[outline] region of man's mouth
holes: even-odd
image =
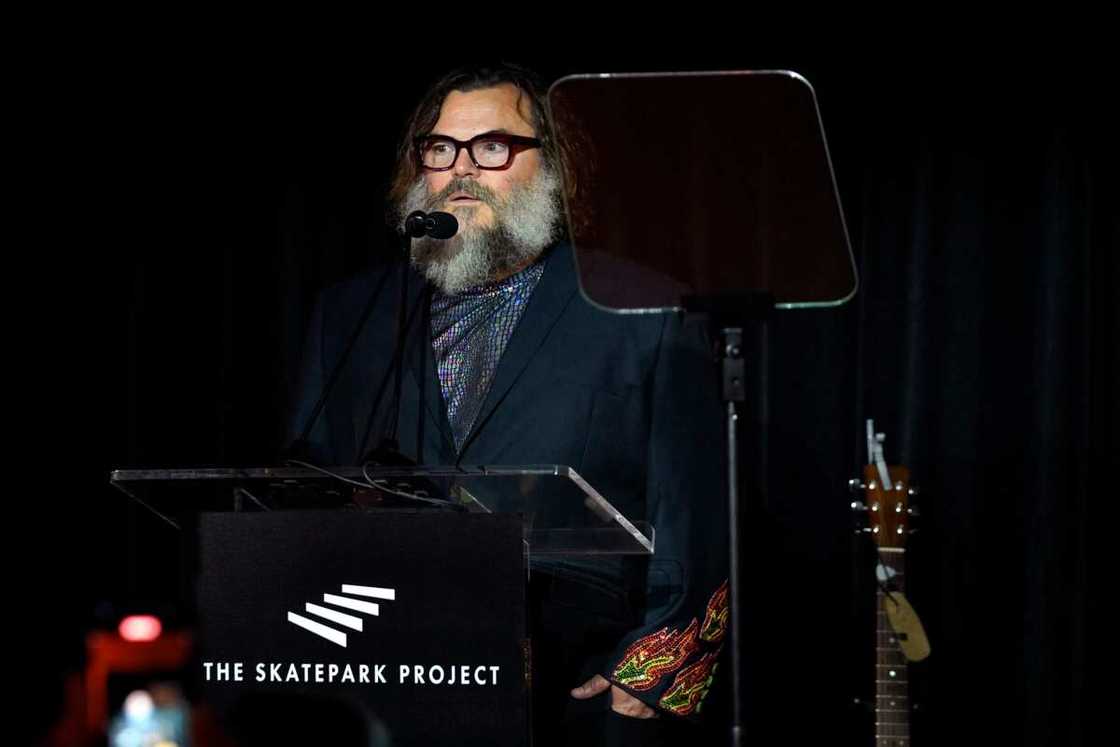
[[[458,192],[451,195],[448,199],[448,204],[470,204],[480,202],[480,200],[468,194],[462,192]]]

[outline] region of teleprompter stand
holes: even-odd
[[[580,174],[582,188],[566,201],[582,291],[590,302],[619,313],[684,313],[705,315],[717,345],[726,417],[731,598],[732,745],[744,741],[744,655],[740,520],[745,505],[740,498],[738,423],[748,389],[744,340],[760,340],[756,353],[765,354],[766,319],[777,310],[831,307],[845,303],[856,293],[857,277],[814,92],[805,78],[788,71],[580,75],[561,79],[550,89],[549,102],[558,137],[574,155],[574,163],[595,164],[594,174]],[[598,268],[597,253],[674,281],[646,286],[629,283]],[[757,494],[766,500],[765,458],[757,444]]]

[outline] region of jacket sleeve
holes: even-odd
[[[648,568],[645,625],[623,637],[604,676],[653,708],[682,717],[696,717],[711,686],[728,629],[728,524],[727,520],[725,416],[720,396],[718,371],[702,325],[684,323],[680,317],[669,317],[663,327],[652,385],[652,407],[647,468],[646,501],[647,517],[655,531],[655,549]]]

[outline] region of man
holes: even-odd
[[[538,743],[658,743],[699,713],[707,695],[727,631],[726,525],[717,380],[703,335],[671,316],[613,315],[595,308],[580,295],[563,218],[562,189],[579,189],[577,156],[559,145],[549,129],[541,87],[532,74],[513,66],[456,71],[439,81],[419,103],[403,138],[390,199],[395,222],[416,210],[451,212],[460,224],[453,239],[415,239],[410,263],[428,284],[415,277],[406,286],[408,335],[399,407],[370,383],[388,377],[398,324],[399,271],[384,271],[326,293],[312,320],[309,354],[296,423],[304,423],[373,286],[387,299],[375,309],[311,439],[315,455],[326,463],[359,462],[382,433],[396,434],[402,453],[424,464],[564,464],[572,466],[626,515],[649,519],[656,529],[656,554],[650,561],[633,558],[539,564],[530,589],[534,664],[533,710]],[[623,279],[650,283],[648,272]]]

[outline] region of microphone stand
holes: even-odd
[[[412,461],[400,454],[396,438],[398,426],[402,381],[402,363],[407,332],[416,313],[406,315],[408,292],[408,260],[411,254],[411,239],[427,235],[441,239],[450,238],[458,231],[458,222],[451,214],[439,212],[427,214],[416,210],[407,217],[401,234],[403,254],[397,344],[393,363],[378,389],[368,423],[372,426],[373,418],[388,380],[388,374],[394,374],[394,403],[390,429],[381,443],[361,461],[398,465],[412,465]],[[285,457],[289,459],[307,457],[311,452],[309,437],[340,377],[374,308],[390,273],[384,273],[371,294],[345,347],[298,438],[285,451]],[[368,425],[366,435],[359,447],[358,456],[363,457],[369,435]]]
[[[386,432],[377,447],[367,453],[366,449],[375,414],[384,388],[384,380],[372,406],[365,435],[357,451],[362,464],[370,463],[388,466],[414,466],[415,462],[401,453],[397,438],[399,427],[400,406],[402,391],[403,364],[408,330],[417,311],[425,302],[427,294],[421,294],[418,304],[411,314],[406,316],[408,297],[408,259],[411,255],[411,239],[426,236],[443,240],[450,238],[458,232],[458,221],[450,213],[438,212],[426,214],[421,211],[413,211],[405,221],[402,236],[405,261],[402,263],[396,351],[391,369],[394,375],[394,399]]]

